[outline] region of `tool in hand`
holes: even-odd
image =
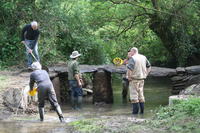
[[[36,61],[38,61],[32,52],[30,53],[35,60]],[[24,44],[27,50],[31,49],[25,44]]]

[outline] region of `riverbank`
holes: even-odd
[[[15,81],[13,77],[11,76],[12,74],[12,72],[6,71],[0,71],[0,120],[3,120],[9,118],[12,114],[12,113],[8,108],[4,106],[3,101],[3,94],[8,87],[12,84],[11,82]]]

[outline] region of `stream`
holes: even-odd
[[[71,108],[69,104],[61,105],[63,112],[65,118],[68,123],[78,120],[82,120],[92,118],[100,118],[103,116],[116,116],[120,115],[127,116],[131,117],[131,105],[128,100],[124,101],[121,94],[122,85],[120,79],[114,79],[113,82],[113,87],[114,103],[109,105],[103,104],[93,105],[92,102],[88,102],[90,98],[83,98],[88,99],[83,101],[83,109],[75,111]],[[0,121],[0,133],[65,133],[70,132],[71,127],[67,124],[60,123],[57,116],[55,112],[49,112],[45,114],[45,121],[40,123],[38,114],[29,115],[23,114],[25,115],[14,115],[8,119]],[[138,115],[139,118],[144,118],[146,119],[151,118],[155,109],[160,106],[164,106],[168,104],[168,97],[172,94],[170,93],[171,89],[170,82],[167,78],[150,78],[145,81],[144,93],[146,102],[145,105],[145,111],[144,115]]]

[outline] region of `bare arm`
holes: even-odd
[[[75,74],[75,78],[77,81],[79,86],[82,87],[81,79],[79,74]]]

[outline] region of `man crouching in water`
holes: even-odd
[[[39,106],[38,104],[39,109],[40,121],[44,121],[44,110],[45,100],[47,97],[50,103],[57,113],[58,116],[60,120],[60,122],[65,122],[60,106],[57,101],[57,100],[54,88],[52,83],[47,72],[46,71],[41,69],[41,66],[39,62],[33,62],[31,66],[33,70],[33,71],[30,76],[30,81],[29,85],[30,87],[30,91],[33,90],[34,83],[38,84],[37,85],[38,96]]]

